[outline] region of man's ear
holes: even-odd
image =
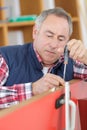
[[[33,27],[33,38],[34,40],[37,34],[37,28],[35,24]]]

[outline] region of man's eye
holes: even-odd
[[[59,39],[59,41],[63,41],[63,39]]]
[[[64,41],[64,39],[59,39],[59,41]]]
[[[54,37],[51,35],[47,35],[47,37]]]

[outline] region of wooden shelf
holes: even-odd
[[[78,1],[76,0],[55,0],[55,5],[58,6],[59,6],[63,8],[71,15],[73,23],[73,33],[71,37],[72,38],[82,39],[82,36],[80,26],[80,20],[78,10],[79,10],[78,5]]]
[[[34,21],[24,22],[11,22],[13,23],[6,22],[6,13],[5,15],[6,11],[3,9],[1,9],[0,12],[0,20],[5,22],[1,23],[3,22],[0,22],[0,46],[10,45],[9,44],[8,33],[11,31],[15,31],[19,30],[23,32],[24,41],[25,43],[27,42],[31,42],[33,41],[32,36],[32,30],[34,23]],[[78,12],[78,4],[76,0],[54,0],[55,4],[55,6],[59,6],[64,8],[65,10],[69,12],[69,13],[72,17],[73,24],[74,28],[73,34],[71,38],[76,38],[81,39],[80,22]],[[20,0],[20,8],[22,17],[24,15],[34,14],[36,15],[40,14],[43,9],[43,0]],[[1,8],[5,7],[4,0],[0,0],[0,6]]]
[[[34,23],[34,21],[22,22],[15,22],[9,23],[11,22],[6,22],[6,16],[5,12],[6,13],[4,9],[1,9],[0,12],[0,21],[1,19],[0,26],[0,37],[1,35],[0,40],[0,46],[9,45],[8,33],[11,31],[19,31],[19,30],[23,32],[24,41],[25,43],[27,42],[31,42],[33,40],[32,37],[32,30]],[[40,13],[43,9],[43,1],[41,0],[35,0],[37,1],[33,0],[32,1],[30,0],[20,0],[20,7],[21,15],[24,16],[22,15],[27,15],[32,14],[30,15],[34,14],[36,15],[40,14]],[[0,6],[1,8],[5,7],[5,5],[4,0],[0,0]]]
[[[79,22],[79,18],[77,17],[73,17],[72,20],[74,22]]]
[[[7,23],[7,26],[10,27],[16,27],[29,26],[33,26],[34,25],[34,21],[31,21],[27,22],[19,22]]]
[[[12,27],[16,27],[29,26],[33,26],[34,25],[34,21],[30,21],[32,22],[15,22],[9,23],[11,22],[7,23],[2,23],[0,24],[0,28],[5,27],[3,26]]]

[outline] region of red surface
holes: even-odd
[[[65,120],[64,113],[64,105],[59,109],[55,109],[55,100],[60,96],[62,92],[61,91],[57,91],[55,92],[50,94],[46,96],[41,99],[38,100],[15,111],[7,116],[6,116],[2,118],[0,118],[0,130],[64,130],[64,118]]]
[[[75,97],[73,98],[77,99],[78,103],[78,108],[77,109],[79,112],[80,122],[81,130],[87,130],[87,82],[84,81],[80,81],[71,85],[71,93],[72,91],[71,97]]]
[[[63,94],[63,91],[56,91],[46,96],[31,103],[27,105],[20,108],[21,109],[16,110],[8,115],[1,118],[0,119],[0,130],[64,130],[65,126],[65,109],[64,105],[59,108],[60,109],[55,109],[55,102],[58,97],[60,97],[61,94]],[[71,91],[71,98],[75,101],[77,105],[76,128],[75,130],[80,130],[79,113],[80,111],[81,129],[82,130],[87,130],[87,119],[86,121],[87,115],[87,101],[85,99],[87,96],[87,83],[85,83],[82,81],[75,83],[70,87]]]
[[[71,93],[71,97],[72,97],[79,100],[82,99],[80,100],[85,99],[87,99],[87,82],[86,82],[82,80],[83,81],[78,81],[74,83],[70,86]]]

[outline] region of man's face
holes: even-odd
[[[49,66],[50,65],[57,61],[61,55],[62,53],[63,55],[64,48],[66,44],[69,39],[69,26],[67,20],[61,17],[58,17],[54,15],[49,15],[44,21],[41,26],[39,30],[35,27],[37,26],[34,27],[33,32],[34,46],[37,52],[38,52],[42,59],[44,64]]]

